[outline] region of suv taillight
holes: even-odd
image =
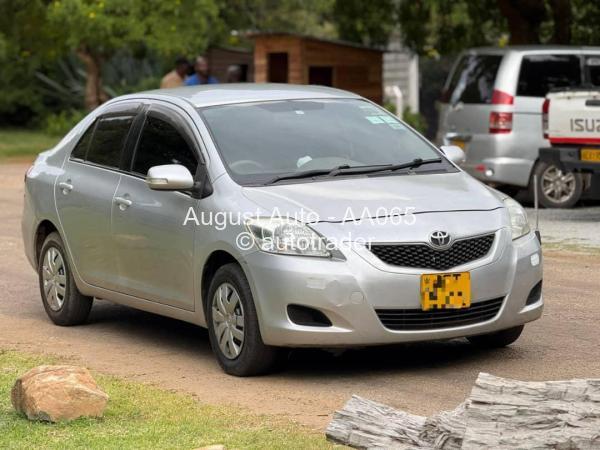
[[[548,117],[550,104],[550,100],[549,99],[545,99],[542,108],[542,123],[543,137],[548,140],[548,126],[549,128]]]
[[[511,112],[491,112],[489,122],[489,132],[492,134],[505,133],[509,133],[512,131],[513,113]]]

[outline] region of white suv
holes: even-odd
[[[454,65],[446,83],[440,106],[440,125],[437,138],[438,143],[458,145],[466,151],[467,158],[463,168],[472,175],[486,183],[507,188],[515,192],[525,188],[531,189],[533,174],[537,172],[540,182],[546,176],[558,177],[564,185],[560,195],[540,193],[540,202],[547,207],[571,207],[578,201],[581,195],[591,184],[591,177],[579,174],[563,173],[556,167],[537,160],[539,148],[548,146],[548,141],[543,138],[541,114],[544,98],[551,89],[589,85],[600,86],[600,47],[565,47],[525,46],[527,47],[481,48],[471,49],[462,53]]]

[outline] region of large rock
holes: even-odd
[[[102,417],[109,397],[97,384],[88,370],[82,367],[63,365],[42,365],[32,369],[16,380],[11,392],[11,401],[17,412],[24,413],[29,419],[55,422],[66,420],[71,420],[81,417]]]

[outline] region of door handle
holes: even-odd
[[[115,197],[114,200],[119,206],[120,210],[124,210],[131,206],[133,203],[132,201],[126,198],[122,197]]]
[[[72,191],[73,190],[73,186],[74,185],[70,184],[70,180],[67,180],[67,182],[60,182],[58,185],[64,195],[66,195]]]

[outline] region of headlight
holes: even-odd
[[[308,226],[300,222],[287,218],[260,217],[250,219],[246,221],[246,227],[253,237],[256,244],[260,250],[271,253],[320,257],[324,257],[329,258],[333,256],[332,251],[338,256],[339,251],[332,249],[325,239]]]
[[[503,201],[509,213],[511,224],[512,240],[516,239],[530,232],[530,228],[526,213],[522,206],[516,201],[511,198],[507,198]]]

